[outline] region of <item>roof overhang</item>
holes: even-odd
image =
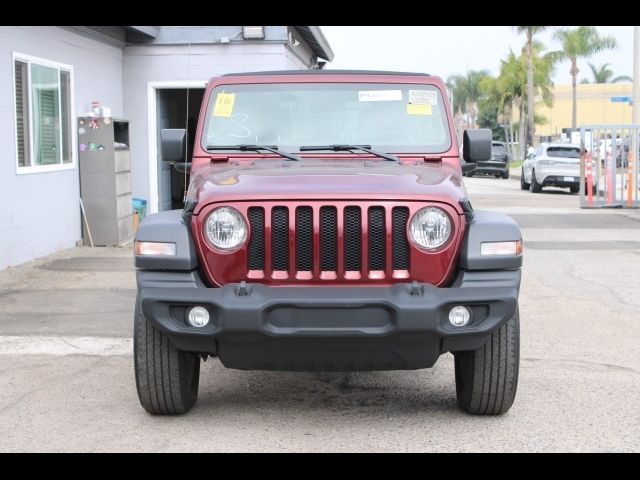
[[[125,26],[126,29],[132,32],[138,33],[151,39],[157,37],[159,30],[159,26]]]
[[[332,61],[334,57],[334,54],[327,40],[321,30],[319,26],[294,26],[295,29],[311,48],[314,54],[318,57],[328,61]]]

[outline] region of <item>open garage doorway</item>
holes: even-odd
[[[197,123],[205,90],[203,86],[184,88],[172,88],[168,86],[161,88],[155,88],[155,101],[156,107],[155,124],[155,133],[157,177],[157,210],[161,211],[182,208],[185,193],[190,180],[188,170],[182,165],[172,165],[161,160],[160,131],[166,128],[187,128],[188,151],[187,162],[191,159]]]

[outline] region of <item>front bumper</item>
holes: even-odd
[[[518,271],[494,272],[501,275],[493,280],[483,271],[481,281],[459,278],[452,288],[437,288],[429,284],[397,284],[390,287],[271,287],[260,284],[232,284],[219,288],[206,288],[193,271],[181,281],[161,280],[162,272],[138,271],[139,296],[144,315],[168,336],[174,345],[181,350],[217,355],[226,367],[240,369],[317,371],[413,369],[431,367],[443,352],[476,349],[489,339],[490,334],[513,316],[516,310],[520,275]],[[211,322],[201,329],[189,326],[185,319],[189,306],[202,305],[210,312]],[[466,305],[472,309],[472,320],[466,327],[453,327],[448,320],[448,312],[454,305]]]
[[[475,169],[470,173],[477,173],[500,174],[505,174],[508,170],[507,163],[500,161],[482,161],[477,163]]]

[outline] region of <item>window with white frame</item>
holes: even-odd
[[[41,171],[67,167],[73,163],[72,134],[71,95],[72,67],[14,54],[14,77],[17,160],[18,171]]]

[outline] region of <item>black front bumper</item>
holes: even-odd
[[[471,173],[473,174],[478,173],[494,174],[498,174],[505,175],[509,169],[507,163],[502,161],[496,160],[492,160],[486,161],[477,162],[475,168]]]
[[[219,288],[205,288],[193,271],[178,281],[161,279],[168,273],[138,271],[139,295],[144,315],[169,336],[173,344],[181,350],[217,355],[226,367],[240,369],[317,371],[413,369],[431,367],[443,352],[476,349],[488,340],[490,334],[513,316],[516,309],[520,275],[519,271],[495,272],[501,275],[492,282],[484,271],[481,281],[458,279],[453,288],[439,288],[426,284],[399,284],[388,287],[271,287],[258,284],[232,284]],[[207,326],[199,328],[189,326],[185,320],[188,309],[196,304],[209,310],[211,321]],[[449,309],[456,305],[470,306],[472,313],[471,323],[464,327],[453,327],[448,320]]]

